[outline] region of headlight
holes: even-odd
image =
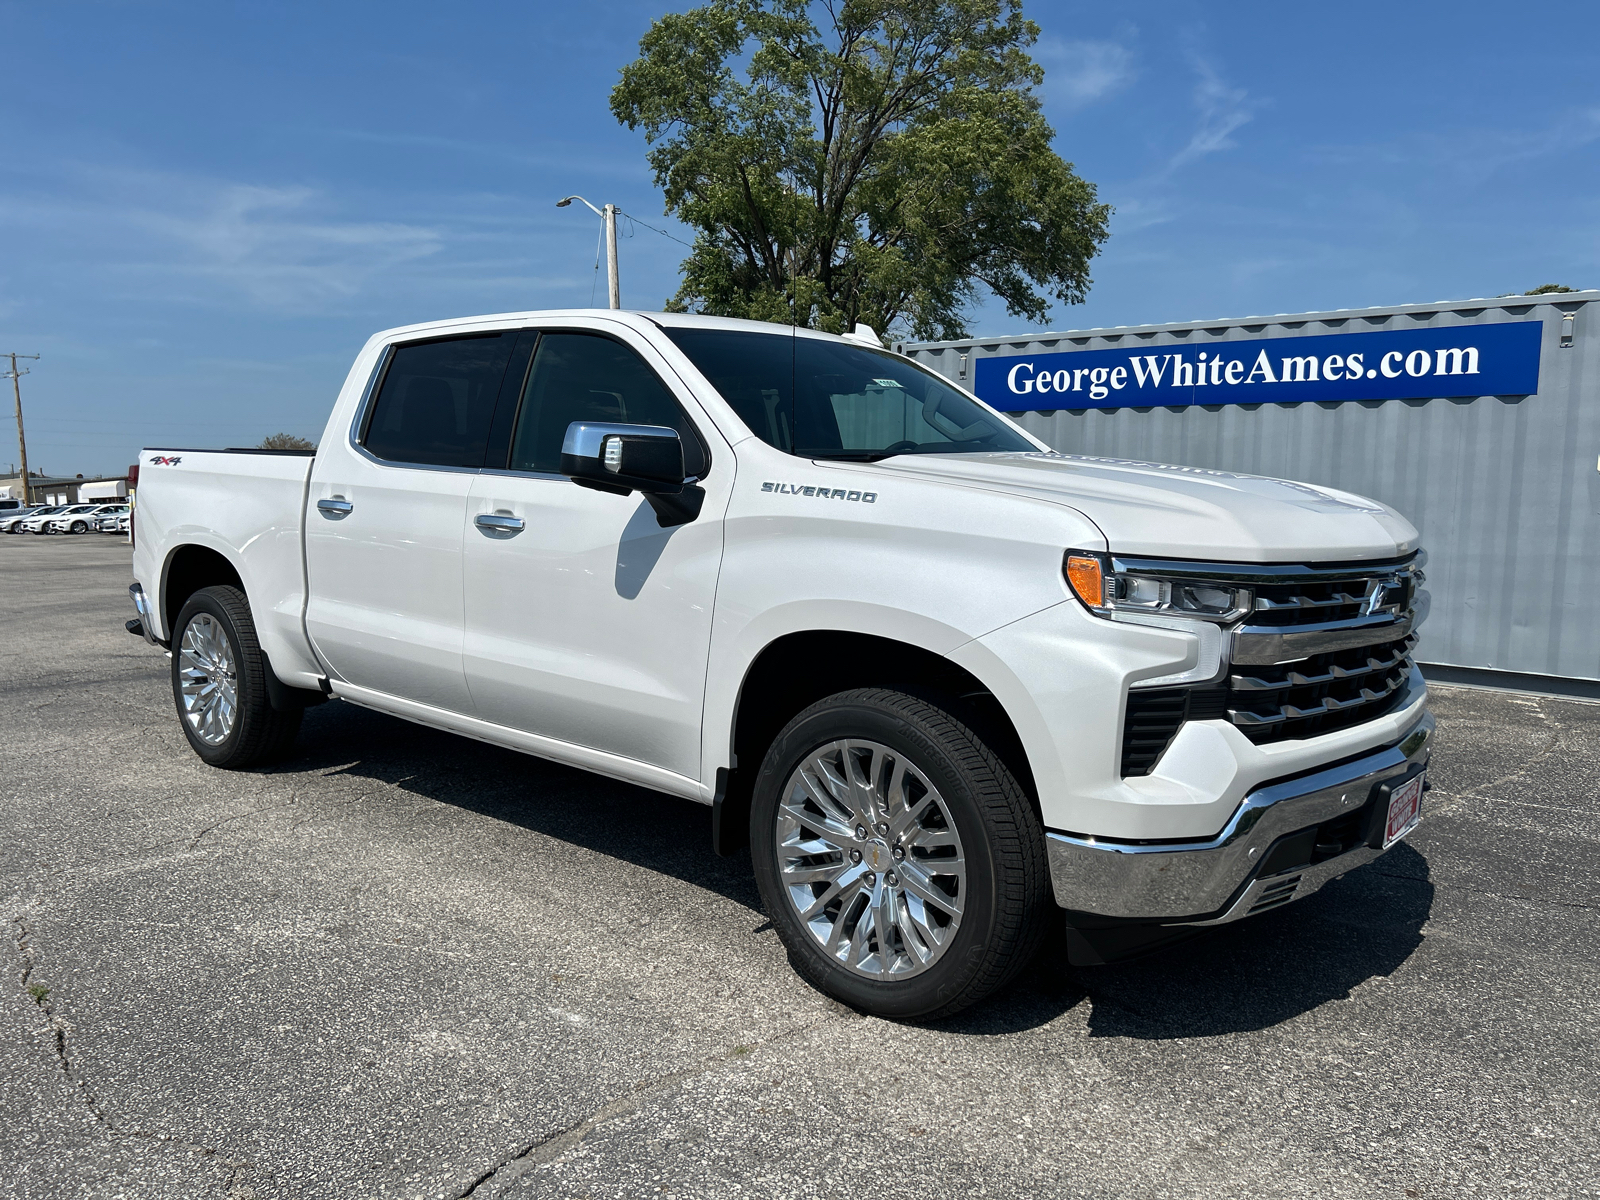
[[[1092,612],[1107,619],[1119,614],[1155,614],[1215,622],[1233,622],[1252,610],[1253,598],[1251,590],[1225,582],[1162,575],[1148,570],[1116,571],[1109,556],[1070,549],[1065,556],[1064,572],[1071,589]]]

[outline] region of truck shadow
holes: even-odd
[[[1418,948],[1435,897],[1427,860],[1410,845],[1401,845],[1380,859],[1326,885],[1319,893],[1279,910],[1227,926],[1198,932],[1193,938],[1131,962],[1101,967],[1068,967],[1058,945],[1047,946],[1032,972],[1004,996],[947,1024],[952,1031],[991,1034],[1035,1027],[1083,1003],[1089,1004],[1088,1035],[1155,1040],[1207,1037],[1267,1029],[1340,999],[1368,980],[1390,975]]]
[[[747,854],[722,859],[712,852],[710,807],[415,724],[339,701],[308,710],[294,757],[277,771],[329,770],[385,783],[422,797],[483,815],[695,884],[750,908],[756,921],[764,921]]]
[[[1420,945],[1435,893],[1426,859],[1407,844],[1302,901],[1238,924],[1198,932],[1194,938],[1128,963],[1093,968],[1068,967],[1062,939],[1053,939],[1011,989],[937,1026],[950,1033],[992,1036],[1038,1028],[1087,1003],[1089,1036],[1159,1040],[1206,1037],[1268,1029],[1350,994],[1363,982],[1394,973]],[[296,758],[280,771],[332,770],[374,780],[703,887],[750,909],[753,922],[765,924],[747,853],[722,859],[711,851],[709,807],[335,702],[307,712]]]

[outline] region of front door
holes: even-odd
[[[698,780],[702,701],[725,510],[733,474],[731,454],[710,463],[706,443],[716,435],[703,415],[697,425],[667,382],[672,373],[643,339],[575,330],[543,331],[521,397],[504,469],[493,463],[476,479],[470,495],[464,561],[466,674],[479,716],[492,722],[622,756]],[[561,445],[569,423],[579,420],[665,425],[681,432],[688,474],[704,476],[708,496],[696,521],[665,529],[640,494],[619,496],[581,488],[558,474]],[[508,517],[513,525],[476,523],[479,516]]]
[[[463,671],[462,553],[467,497],[482,465],[498,392],[518,336],[517,330],[396,345],[389,350],[374,395],[348,437],[320,449],[313,471],[306,512],[307,629],[318,653],[339,679],[359,687],[463,714],[473,710]]]

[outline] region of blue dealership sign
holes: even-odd
[[[1056,351],[976,358],[974,381],[977,396],[999,410],[1010,411],[1400,399],[1430,397],[1531,394],[1538,390],[1542,321],[1524,321],[1370,332],[1204,342],[1197,345],[1132,345],[1110,349]]]

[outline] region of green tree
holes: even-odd
[[[1537,295],[1563,293],[1571,292],[1577,290],[1564,285],[1551,283],[1536,287],[1524,293],[1526,295]]]
[[[316,444],[300,436],[281,432],[266,437],[258,445],[258,449],[279,450],[310,451],[316,451]]]
[[[1023,320],[1045,321],[1052,298],[1081,303],[1090,284],[1089,264],[1105,239],[1111,210],[1051,147],[1054,136],[1035,92],[1044,74],[1027,52],[1039,34],[1016,0],[714,0],[700,8],[656,20],[611,95],[612,113],[650,142],[649,160],[670,212],[698,232],[671,309],[780,321],[845,332],[861,321],[881,332],[893,326],[919,338],[964,336],[966,311],[983,284]]]

